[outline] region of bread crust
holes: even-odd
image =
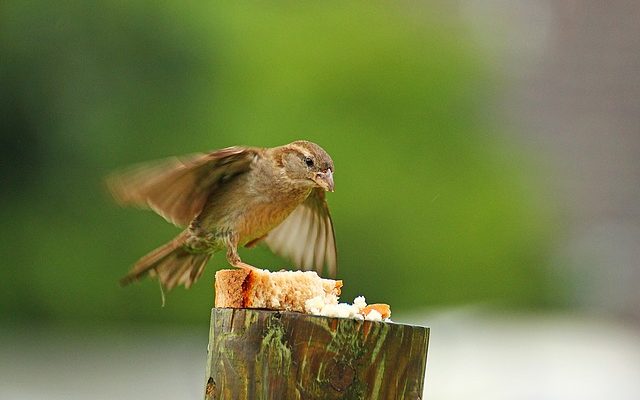
[[[287,271],[271,272],[263,270],[228,269],[216,271],[215,280],[215,307],[224,308],[259,308],[291,311],[308,312],[305,306],[305,301],[318,296],[339,296],[343,282],[339,280],[322,279],[314,271]]]
[[[215,275],[215,306],[223,308],[245,308],[248,301],[248,295],[251,290],[251,274],[249,270],[241,269],[227,269],[217,271]]]

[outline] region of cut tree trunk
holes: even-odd
[[[335,399],[422,399],[429,334],[429,328],[385,322],[377,322],[352,319],[322,317],[292,312],[283,312],[253,309],[214,308],[212,312],[207,367],[205,400],[276,399],[330,400]]]

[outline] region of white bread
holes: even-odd
[[[304,312],[309,312],[305,306],[305,301],[321,296],[331,302],[339,296],[343,281],[338,280],[322,279],[314,271],[289,271],[271,272],[264,270],[256,270],[234,269],[232,270],[219,270],[215,276],[215,306],[223,308],[258,308]]]
[[[342,285],[342,280],[321,279],[314,271],[286,271],[272,272],[265,270],[228,269],[217,271],[215,278],[215,307],[224,308],[258,308],[276,310],[295,311],[317,315],[374,320],[388,320],[391,314],[389,305],[384,304],[375,304],[367,305],[364,297],[360,296],[352,304],[338,303]]]

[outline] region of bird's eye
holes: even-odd
[[[306,158],[305,156],[304,161],[308,167],[312,167],[314,166],[314,162],[311,158],[307,157]]]

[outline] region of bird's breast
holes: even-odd
[[[214,233],[231,231],[239,235],[239,245],[243,245],[255,239],[263,237],[287,218],[295,208],[303,202],[310,193],[311,188],[300,187],[286,183],[274,175],[270,175],[259,168],[250,173],[239,177],[227,185],[214,196],[210,198],[204,210],[198,218],[198,224],[206,231]]]
[[[240,244],[243,245],[253,240],[264,236],[273,229],[283,222],[300,203],[300,201],[271,201],[269,202],[256,202],[245,207],[237,221],[238,223],[235,228],[240,237]]]

